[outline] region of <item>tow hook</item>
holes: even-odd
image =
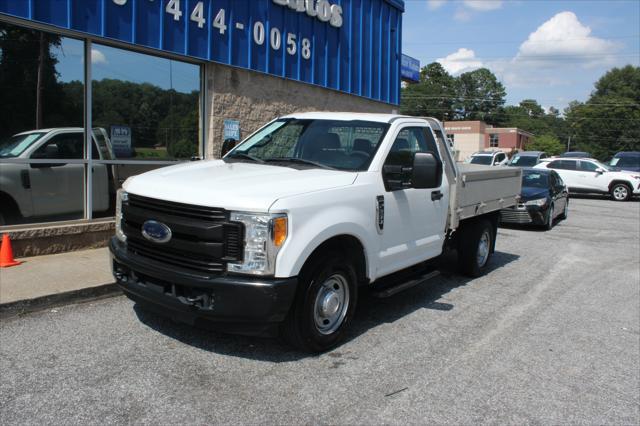
[[[198,295],[200,296],[192,297],[188,297],[184,299],[190,304],[195,305],[199,303],[197,302],[203,302],[200,304],[203,304],[205,300],[203,295]]]

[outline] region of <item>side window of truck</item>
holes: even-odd
[[[427,143],[427,129],[417,127],[415,128],[405,128],[401,130],[395,140],[385,161],[385,165],[396,165],[408,167],[412,167],[413,157],[416,152],[433,152],[436,157],[438,157],[438,153],[435,145],[435,141],[429,132],[430,139]]]
[[[32,158],[43,159],[82,159],[84,150],[84,134],[79,132],[77,133],[62,133],[54,136],[32,154]]]

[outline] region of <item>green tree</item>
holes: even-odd
[[[419,116],[432,116],[444,121],[453,119],[455,114],[454,107],[456,96],[456,79],[445,70],[440,63],[434,62],[422,68],[420,75],[420,82],[408,85],[402,92],[401,112],[405,114]]]
[[[500,111],[505,102],[506,92],[505,88],[491,71],[485,68],[481,68],[473,71],[461,74],[457,80],[457,94],[458,100],[456,104],[456,115],[458,119],[467,120],[482,120],[489,124],[499,124],[500,116]]]
[[[3,102],[0,102],[0,139],[22,131],[46,127],[55,127],[61,125],[82,125],[82,113],[78,117],[68,116],[61,117],[63,98],[62,84],[58,80],[56,66],[58,62],[54,49],[62,45],[60,36],[20,27],[0,22],[0,84]]]
[[[550,155],[557,155],[563,152],[565,148],[564,144],[554,135],[544,134],[546,135],[535,136],[532,142],[529,143],[526,148],[527,150],[538,151],[543,151]]]
[[[535,99],[525,99],[516,106],[507,106],[502,109],[500,120],[500,125],[507,127],[516,127],[532,133],[535,135],[552,135],[561,141],[566,141],[568,136],[568,130],[566,122],[560,115],[558,110],[551,106],[547,114]]]
[[[604,161],[620,151],[640,151],[640,68],[628,65],[622,68],[614,68],[608,72],[595,83],[595,90],[585,103],[573,102],[565,111],[565,116],[570,127],[572,140],[571,149],[589,151],[594,156]]]

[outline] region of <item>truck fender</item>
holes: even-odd
[[[371,278],[375,270],[375,263],[373,259],[373,248],[375,243],[370,235],[373,234],[360,224],[365,222],[354,220],[331,224],[323,223],[323,213],[315,216],[312,220],[304,221],[301,228],[297,229],[293,226],[295,237],[285,243],[285,245],[279,254],[276,263],[276,273],[278,277],[292,277],[298,275],[305,263],[316,249],[329,240],[336,237],[347,236],[355,238],[364,249],[365,271],[366,277]],[[343,215],[346,212],[331,212]]]

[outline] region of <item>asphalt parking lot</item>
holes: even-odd
[[[293,352],[275,340],[217,334],[173,323],[139,309],[123,296],[3,320],[0,326],[0,419],[3,424],[79,423],[261,423],[276,424],[537,423],[639,424],[640,416],[640,202],[615,203],[606,199],[571,199],[569,219],[548,232],[511,227],[500,230],[491,272],[474,281],[457,274],[451,264],[438,279],[384,300],[362,297],[349,340],[331,352],[316,357]]]

